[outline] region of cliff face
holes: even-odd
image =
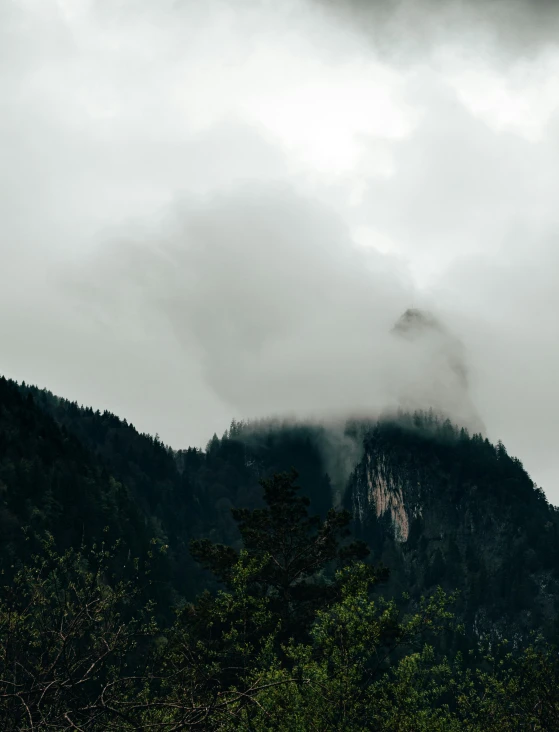
[[[502,445],[494,446],[479,436],[470,437],[467,432],[427,416],[415,416],[378,424],[370,429],[364,440],[364,457],[351,476],[345,502],[355,516],[356,532],[372,546],[376,559],[384,562],[391,570],[393,592],[406,589],[418,595],[440,584],[447,590],[460,589],[459,611],[471,631],[525,634],[529,629],[543,627],[548,634],[554,635],[559,607],[559,512],[548,504],[541,490],[535,486],[518,460],[509,456]]]
[[[388,514],[394,533],[394,539],[399,542],[406,542],[409,536],[410,512],[414,517],[420,514],[421,510],[416,501],[412,507],[409,500],[405,500],[404,495],[409,493],[401,477],[387,459],[386,455],[382,454],[375,456],[368,454],[365,459],[366,463],[364,470],[366,485],[360,485],[354,494],[354,514],[358,517],[360,522],[365,523],[369,512],[373,511],[377,518]]]

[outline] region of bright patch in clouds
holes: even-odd
[[[480,64],[476,58],[460,56],[450,52],[441,55],[441,65],[446,68],[447,81],[455,90],[460,101],[475,115],[496,131],[513,132],[533,142],[541,141],[547,124],[559,108],[559,55],[556,51],[547,53],[535,59],[522,59],[504,69],[493,69],[489,66]]]
[[[352,239],[360,246],[366,248],[371,248],[382,254],[389,255],[400,255],[398,247],[394,241],[387,236],[378,231],[366,226],[357,226],[352,231]]]
[[[313,63],[310,55],[306,58],[291,58],[286,62],[293,68],[293,82],[279,89],[275,88],[253,98],[247,105],[247,114],[274,133],[292,154],[311,169],[327,174],[345,173],[360,166],[363,155],[363,142],[371,138],[386,140],[398,140],[410,134],[418,114],[404,103],[405,79],[375,63],[367,66],[351,64],[339,69]],[[383,172],[386,168],[385,161],[380,157],[377,171],[369,165],[368,173]]]

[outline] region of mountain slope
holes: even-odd
[[[460,611],[471,632],[494,631],[506,634],[540,628],[553,636],[559,611],[559,511],[548,503],[542,491],[534,485],[518,459],[510,457],[501,442],[495,447],[478,435],[470,437],[467,432],[426,414],[378,424],[369,431],[364,442],[365,455],[351,478],[345,502],[354,513],[357,533],[373,547],[374,553],[391,567],[393,586],[418,594],[440,584],[447,589],[458,588],[461,592]]]
[[[6,431],[17,434],[21,460],[33,460],[37,448],[33,424],[39,421],[47,425],[45,434],[55,443],[60,434],[71,437],[74,450],[82,456],[82,463],[72,463],[70,453],[59,456],[75,480],[87,480],[92,468],[126,495],[129,508],[123,513],[134,517],[137,527],[130,531],[118,523],[119,512],[102,513],[102,519],[95,520],[95,511],[85,508],[92,502],[99,507],[108,502],[105,487],[81,485],[73,491],[69,489],[58,509],[62,522],[77,513],[86,530],[67,532],[72,520],[63,528],[49,512],[43,521],[34,521],[30,525],[34,531],[50,530],[56,538],[63,535],[65,545],[76,545],[84,538],[89,541],[108,538],[103,531],[105,524],[115,525],[109,538],[119,537],[134,552],[147,551],[152,538],[168,551],[159,558],[159,594],[167,597],[171,589],[177,599],[192,598],[206,586],[209,578],[190,557],[189,541],[203,535],[228,544],[238,543],[240,538],[230,511],[231,506],[257,507],[261,504],[260,477],[297,465],[308,492],[312,494],[314,508],[325,514],[330,506],[331,492],[319,452],[312,439],[313,428],[248,432],[240,439],[240,426],[233,425],[232,436],[211,439],[205,451],[192,448],[175,452],[155,438],[138,432],[133,425],[109,412],[94,411],[35,387],[4,380],[4,389],[0,394],[0,404],[6,408],[14,400],[23,407],[7,413]],[[29,513],[37,514],[34,500],[25,511],[26,494],[18,479],[11,481],[13,494],[20,496],[18,505],[11,503],[5,518],[21,541],[21,526],[29,524]],[[48,490],[38,482],[36,488],[39,503],[50,500]],[[17,556],[21,548],[20,543],[12,555]]]
[[[4,570],[32,551],[33,541],[27,541],[23,529],[27,528],[31,534],[50,531],[62,548],[101,538],[111,541],[124,536],[132,552],[140,551],[150,537],[144,518],[137,509],[127,487],[114,478],[98,460],[87,450],[76,436],[38,407],[32,395],[25,392],[13,382],[0,377],[0,533],[2,548],[0,561]]]
[[[214,435],[204,452],[193,448],[176,452],[112,414],[96,412],[34,388],[0,379],[0,545],[4,569],[31,551],[20,527],[51,532],[62,547],[92,540],[120,538],[135,556],[150,549],[152,539],[167,552],[156,552],[158,596],[161,600],[191,598],[211,582],[192,560],[188,547],[191,538],[202,537],[237,546],[240,538],[230,508],[261,506],[260,478],[295,467],[314,511],[324,515],[331,506],[342,503],[354,513],[354,532],[371,546],[374,560],[383,562],[391,570],[390,590],[396,595],[405,590],[416,597],[438,585],[461,592],[458,610],[470,635],[488,631],[507,636],[541,628],[549,638],[556,635],[559,606],[559,513],[530,479],[519,460],[509,456],[502,444],[495,446],[429,414],[402,415],[397,419],[347,424],[345,429],[299,424],[236,424],[221,439]],[[353,468],[342,477],[345,463]]]

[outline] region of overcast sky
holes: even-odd
[[[420,405],[442,406],[464,422],[479,420],[492,440],[502,439],[554,502],[559,504],[559,323],[559,46],[559,3],[534,0],[367,2],[334,0],[0,0],[0,372],[97,408],[107,408],[175,447],[203,446],[214,431],[221,433],[233,418],[375,413],[414,393]],[[425,339],[398,339],[389,331],[408,307],[429,309],[443,326]],[[467,368],[468,394],[457,393],[447,356],[458,348]]]

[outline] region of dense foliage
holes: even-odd
[[[559,730],[559,664],[556,650],[559,567],[559,514],[507,450],[429,415],[403,415],[392,421],[350,424],[334,435],[317,426],[233,424],[221,440],[215,435],[204,450],[175,451],[108,412],[99,413],[35,388],[0,379],[0,729],[12,730],[334,730]],[[351,451],[351,469],[343,471],[344,449]]]
[[[109,568],[117,546],[56,553],[51,537],[44,541],[41,553],[18,572],[12,585],[4,588],[0,605],[0,725],[7,730],[185,730],[346,730],[428,731],[459,730],[554,730],[559,723],[559,666],[554,649],[533,644],[514,654],[507,643],[472,666],[440,654],[432,643],[441,632],[455,629],[451,607],[453,599],[439,590],[403,615],[396,603],[371,594],[379,578],[374,568],[346,552],[330,527],[343,525],[344,514],[330,515],[324,523],[311,519],[296,495],[293,476],[283,474],[265,485],[266,509],[236,517],[257,532],[264,512],[282,519],[281,534],[286,541],[278,544],[277,535],[261,533],[257,542],[249,529],[247,544],[231,562],[223,547],[196,547],[211,563],[226,555],[227,590],[203,594],[196,603],[184,605],[171,626],[157,627],[152,604],[139,601],[146,570],[135,560],[136,578],[120,582]],[[307,547],[326,535],[331,546],[307,567],[302,585],[316,586],[321,599],[312,613],[308,612],[306,593],[291,592],[287,607],[277,603],[278,575],[275,568],[296,544]],[[337,557],[343,566],[326,582],[331,592],[323,592],[318,576],[325,564]],[[290,631],[295,617],[303,618],[297,639]]]

